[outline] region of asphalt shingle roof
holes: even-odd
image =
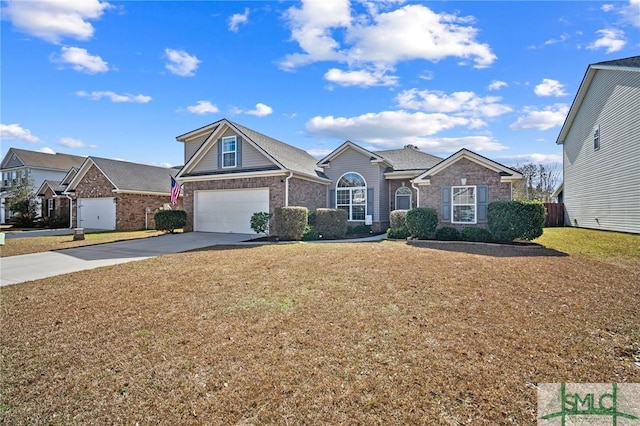
[[[234,122],[229,122],[247,137],[271,156],[285,168],[291,171],[313,176],[324,177],[322,170],[317,165],[317,160],[306,151],[277,140]]]
[[[170,193],[171,183],[170,176],[176,176],[178,170],[174,168],[167,168],[96,157],[89,157],[90,160],[111,180],[118,190],[124,191],[141,192]]]
[[[14,148],[10,148],[10,152],[15,153],[20,159],[24,165],[24,166],[38,168],[55,169],[63,171],[67,171],[74,167],[78,168],[85,161],[86,157],[60,153],[52,154]],[[9,158],[9,151],[7,154],[7,158]]]
[[[407,170],[427,170],[443,160],[442,158],[420,151],[414,148],[406,148],[402,149],[377,151],[373,152],[387,160],[392,164],[394,171]]]
[[[635,67],[640,68],[640,56],[632,56],[634,57],[623,58],[614,60],[599,62],[593,65],[607,65],[612,66],[631,67]]]

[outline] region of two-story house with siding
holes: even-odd
[[[29,181],[36,192],[46,180],[55,186],[60,184],[69,171],[74,168],[78,169],[84,161],[85,157],[59,153],[53,154],[14,148],[10,148],[1,162],[0,169],[2,177],[0,217],[0,222],[4,223],[10,219],[13,214],[9,209],[9,202],[11,194],[11,189],[25,180]],[[59,203],[69,202],[60,198]],[[38,212],[42,213],[42,207],[39,207]]]
[[[563,177],[562,194],[558,194],[565,205],[565,224],[571,226],[634,233],[640,233],[640,56],[590,64],[587,69],[557,140],[563,146]]]

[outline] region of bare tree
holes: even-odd
[[[557,164],[549,165],[527,163],[522,166],[514,167],[523,175],[523,179],[519,182],[514,184],[513,189],[513,199],[525,201],[536,200],[543,202],[551,202],[551,196],[559,182],[561,172]]]

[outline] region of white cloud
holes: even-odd
[[[473,18],[443,13],[439,14],[420,4],[407,5],[389,12],[379,12],[379,5],[367,7],[368,15],[362,15],[352,18],[349,0],[324,2],[303,1],[302,7],[292,7],[284,14],[291,28],[291,38],[299,44],[302,52],[286,55],[279,65],[284,69],[291,70],[298,66],[320,61],[336,61],[349,64],[351,69],[357,65],[382,70],[392,70],[397,62],[418,59],[437,61],[451,56],[471,61],[477,69],[492,65],[496,58],[488,45],[476,41],[478,30],[472,26]],[[340,34],[344,34],[341,40],[337,40]],[[384,3],[385,7],[395,3]]]
[[[165,50],[165,54],[168,61],[165,65],[167,70],[176,75],[187,77],[194,76],[198,66],[201,61],[194,55],[189,55],[186,51],[167,48]]]
[[[334,150],[328,149],[310,149],[306,151],[308,153],[312,156],[318,159],[321,159],[325,157],[333,151]]]
[[[88,40],[94,35],[94,27],[89,21],[99,19],[105,10],[111,7],[109,3],[96,0],[39,0],[37,1],[15,1],[3,2],[2,13],[18,30],[53,43],[59,43],[62,38],[68,37],[80,40]]]
[[[260,117],[267,116],[271,114],[272,114],[273,110],[271,107],[265,104],[261,103],[257,103],[254,109],[252,110],[245,111],[245,114],[252,115]]]
[[[508,84],[506,82],[498,80],[493,80],[488,86],[488,90],[492,91],[499,90],[505,87],[508,87]]]
[[[562,154],[528,153],[530,154],[525,154],[505,156],[496,159],[496,161],[506,165],[516,166],[528,163],[548,165],[562,165],[563,159]]]
[[[611,4],[605,4],[601,6],[601,10],[605,12],[609,12],[613,10],[614,10],[614,6]]]
[[[54,154],[56,153],[52,148],[48,147],[44,147],[42,148],[37,150],[37,152],[45,153],[50,154]]]
[[[59,140],[59,144],[68,148],[83,148],[89,146],[84,142],[78,139],[73,138],[69,137],[61,137]],[[94,148],[97,146],[93,145],[90,145],[90,147]]]
[[[440,91],[435,91],[411,89],[402,92],[396,97],[396,101],[401,108],[430,112],[451,113],[464,116],[483,117],[495,117],[512,111],[512,107],[499,103],[502,98],[494,96],[481,97],[472,92],[454,92],[450,94],[446,94]]]
[[[557,80],[549,79],[545,78],[541,83],[535,86],[534,92],[537,96],[541,96],[546,97],[552,96],[556,97],[567,96],[567,94],[564,90],[564,85]]]
[[[372,72],[364,70],[354,71],[343,71],[336,68],[331,68],[325,75],[325,79],[331,82],[344,86],[357,86],[361,87],[384,86],[394,86],[398,84],[398,77],[386,75],[384,73],[376,72]]]
[[[195,105],[189,106],[186,109],[188,112],[201,115],[204,114],[216,113],[220,111],[217,106],[210,103],[210,101],[203,100],[199,100]]]
[[[636,28],[640,28],[640,0],[630,0],[628,5],[622,9],[621,13],[626,21]]]
[[[84,97],[88,98],[92,100],[99,100],[103,98],[107,98],[116,103],[147,103],[151,101],[153,97],[149,96],[140,94],[136,95],[128,94],[118,94],[114,92],[110,91],[97,91],[89,92],[83,91],[79,91],[75,94],[80,97]]]
[[[70,64],[73,69],[80,72],[85,72],[91,74],[106,72],[109,70],[108,63],[104,61],[101,57],[89,54],[86,49],[75,47],[62,47],[60,56],[53,56],[51,60],[58,63]]]
[[[606,48],[606,53],[612,53],[621,50],[626,44],[625,34],[622,30],[614,29],[603,29],[596,31],[601,37],[595,41],[587,46],[588,49],[594,50],[602,48]]]
[[[248,8],[245,8],[244,13],[241,14],[237,13],[232,15],[229,19],[229,30],[233,32],[238,32],[239,26],[242,24],[248,24],[249,12],[250,12]]]
[[[510,125],[510,128],[514,130],[524,129],[547,130],[562,125],[569,110],[569,106],[566,104],[555,104],[545,108],[542,110],[538,110],[531,107],[525,107],[524,111],[525,115],[517,119],[517,121]]]
[[[6,125],[4,124],[0,124],[0,139],[5,140],[20,140],[28,142],[35,143],[39,142],[39,138],[33,135],[29,129],[26,129],[15,123]]]

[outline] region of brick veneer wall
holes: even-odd
[[[444,170],[438,173],[430,178],[430,185],[422,185],[418,187],[420,192],[419,199],[420,207],[431,207],[436,209],[439,221],[438,226],[449,226],[459,228],[470,226],[477,226],[486,227],[487,223],[479,223],[476,225],[469,225],[453,224],[449,222],[442,222],[440,210],[441,204],[441,187],[448,186],[461,186],[461,178],[466,178],[466,185],[488,185],[488,203],[513,199],[512,198],[511,182],[501,182],[500,174],[468,159],[462,158]]]
[[[130,230],[155,229],[155,223],[154,216],[157,211],[161,209],[170,202],[170,197],[169,192],[165,195],[127,194],[113,192],[114,187],[104,175],[93,165],[92,165],[76,188],[75,198],[88,198],[115,197],[116,201],[116,230]],[[74,226],[77,226],[77,202],[74,202],[73,219]],[[181,210],[184,207],[181,198],[178,203],[173,209]],[[147,207],[150,211],[147,214]]]
[[[194,198],[194,191],[199,190],[214,190],[260,188],[269,188],[269,213],[274,214],[276,208],[285,206],[285,183],[286,175],[278,176],[234,179],[202,181],[194,182],[185,182],[183,187],[185,212],[187,212],[187,223],[184,230],[188,232],[193,232]],[[326,206],[327,194],[327,189],[326,185],[297,178],[290,178],[289,183],[289,206],[304,206],[311,210]],[[277,234],[277,230],[273,228],[269,231],[273,234]]]
[[[395,201],[395,193],[402,185],[404,182],[404,186],[410,189],[412,194],[411,206],[412,208],[416,207],[417,199],[417,193],[415,189],[411,185],[410,179],[406,179],[402,180],[389,180],[389,191],[390,207],[390,211],[396,210]]]
[[[65,218],[68,226],[69,212],[69,199],[63,196],[58,196],[56,197],[53,191],[50,187],[47,187],[42,197],[41,202],[41,217],[49,217],[48,204],[49,199],[54,199],[54,209],[51,215],[57,215]]]

